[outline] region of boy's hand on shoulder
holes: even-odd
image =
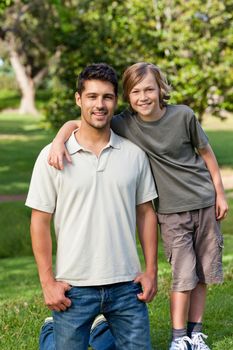
[[[48,157],[48,164],[52,166],[59,170],[63,170],[64,168],[64,158],[66,159],[69,164],[70,162],[71,164],[72,160],[63,142],[60,142],[55,139],[51,145],[51,146]]]

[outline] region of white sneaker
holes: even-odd
[[[53,317],[47,317],[46,319],[45,317],[44,324],[46,323],[53,322]]]
[[[101,314],[97,316],[94,321],[91,327],[91,331],[98,325],[101,323],[106,321],[106,318]]]
[[[193,346],[192,345],[192,341],[188,336],[184,336],[184,337],[174,339],[171,343],[170,346],[169,350],[189,350],[189,345]]]
[[[193,345],[192,350],[210,350],[210,349],[205,342],[204,339],[207,339],[207,336],[204,334],[200,332],[193,332],[191,338]]]

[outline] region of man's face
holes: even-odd
[[[115,94],[113,85],[110,82],[97,80],[87,80],[84,84],[84,89],[81,95],[77,92],[75,96],[77,105],[81,108],[82,122],[83,122],[96,129],[103,129],[109,127],[111,119],[114,113],[115,108],[117,103],[117,98]]]
[[[129,100],[130,104],[134,111],[136,111],[142,119],[147,120],[156,118],[157,113],[161,111],[159,100],[159,88],[154,76],[151,72],[148,72],[143,79],[143,80],[134,86],[129,95]]]

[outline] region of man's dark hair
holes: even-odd
[[[95,63],[97,64],[92,64],[87,66],[79,75],[77,81],[77,90],[80,95],[81,95],[85,88],[84,84],[86,80],[99,80],[109,82],[113,85],[115,94],[117,97],[118,93],[118,82],[117,75],[115,71],[112,67],[105,63]]]

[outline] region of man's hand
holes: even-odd
[[[43,291],[45,303],[48,307],[50,310],[57,311],[64,311],[71,306],[71,300],[65,296],[65,292],[71,289],[71,286],[67,283],[54,280],[50,282],[43,286]]]
[[[137,295],[137,296],[139,300],[147,303],[152,301],[157,292],[157,275],[156,277],[153,273],[152,275],[146,272],[144,272],[136,277],[134,281],[136,283],[140,283],[142,287],[143,291],[143,292]]]

